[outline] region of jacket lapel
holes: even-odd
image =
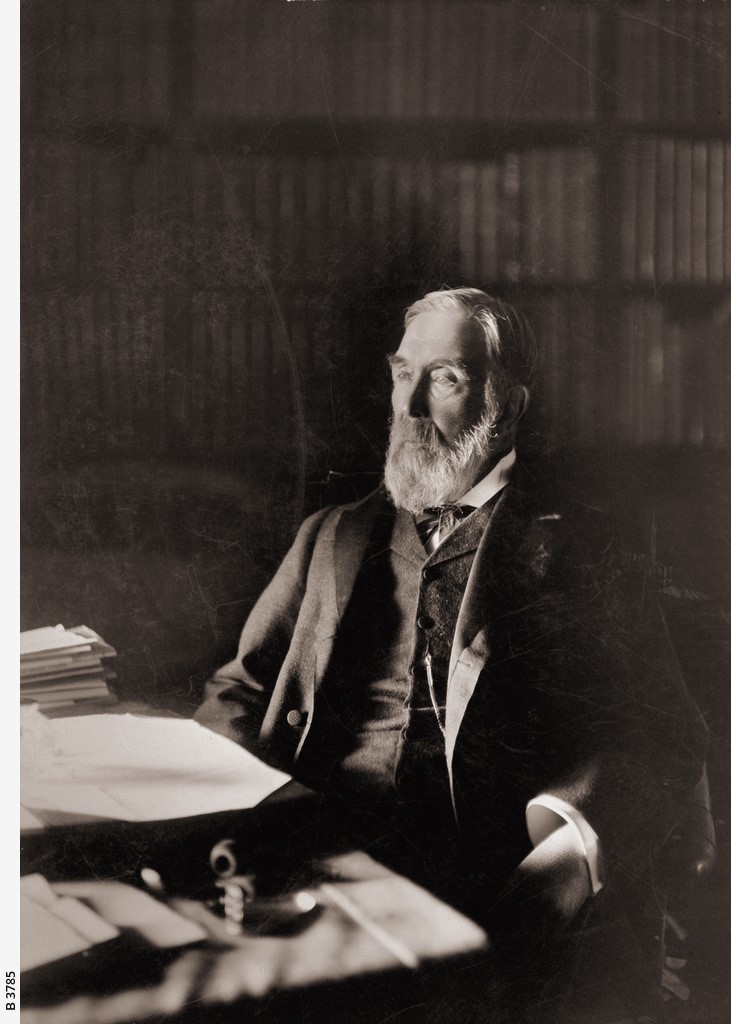
[[[445,715],[445,744],[450,777],[453,756],[458,734],[465,712],[490,653],[490,625],[507,594],[509,575],[517,569],[515,562],[519,540],[526,528],[526,516],[523,493],[517,481],[508,485],[500,496],[476,551],[458,616],[450,658]]]
[[[350,598],[358,572],[363,562],[369,540],[373,530],[377,516],[388,508],[388,501],[384,488],[379,488],[357,503],[343,507],[336,527],[332,571],[335,584],[334,595],[333,621],[336,623],[340,621]]]

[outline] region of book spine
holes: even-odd
[[[349,72],[350,76],[348,87],[352,116],[359,120],[364,119],[370,115],[368,88],[369,77],[374,73],[372,61],[374,45],[370,23],[370,5],[357,3],[344,5],[349,11],[352,46],[352,64]]]
[[[403,4],[391,4],[387,9],[387,72],[387,116],[399,121],[404,117],[406,105],[406,86],[404,77],[407,51],[409,47],[407,16],[407,10]]]
[[[708,240],[707,206],[708,202],[708,171],[707,148],[705,142],[694,142],[691,146],[691,280],[705,284],[708,278],[707,244]]]
[[[118,38],[114,31],[114,22],[117,16],[116,10],[108,4],[96,4],[90,10],[90,35],[88,55],[90,66],[91,90],[89,98],[89,116],[98,122],[119,117],[119,97],[115,96],[113,85],[115,76],[111,71],[116,60],[115,45]]]
[[[405,24],[405,35],[401,57],[403,64],[404,92],[404,118],[409,121],[416,121],[422,117],[423,109],[423,95],[425,87],[425,73],[428,74],[430,66],[429,55],[426,48],[425,25],[425,6],[418,0],[412,0],[403,4]]]
[[[519,119],[521,102],[525,94],[523,54],[519,39],[519,20],[512,3],[499,3],[497,27],[499,43],[497,78],[497,101],[496,108],[500,117],[506,121],[507,130]]]
[[[696,67],[695,50],[696,44],[694,36],[693,15],[689,5],[684,9],[673,9],[673,22],[676,35],[678,80],[676,116],[679,124],[688,125],[693,123],[696,110],[696,98],[695,77],[697,73]]]
[[[212,318],[209,326],[210,338],[210,371],[208,375],[208,408],[210,420],[210,449],[216,458],[225,458],[229,450],[231,421],[230,366],[231,331],[231,313],[222,311],[217,317]]]
[[[389,241],[389,232],[391,221],[391,159],[387,157],[376,157],[372,163],[373,183],[373,207],[372,212],[374,243],[380,259],[388,251]]]
[[[279,161],[278,201],[279,207],[278,219],[279,225],[279,238],[278,257],[285,269],[295,264],[296,257],[297,219],[295,182],[296,176],[296,170],[295,163],[290,160]]]
[[[595,347],[597,343],[597,332],[593,312],[593,305],[591,301],[581,299],[571,304],[569,316],[569,335],[572,347],[573,377],[573,391],[576,409],[578,433],[577,441],[583,446],[594,444],[596,439],[597,385],[595,374]]]
[[[659,101],[658,89],[661,79],[661,70],[659,62],[659,37],[663,33],[661,27],[654,23],[645,20],[643,25],[644,31],[644,45],[642,67],[642,119],[645,124],[656,124],[661,113]]]
[[[77,249],[77,262],[73,275],[81,287],[90,279],[93,244],[94,220],[96,211],[93,166],[94,155],[90,147],[76,147],[75,158],[76,170],[74,175],[76,186],[74,227]]]
[[[662,75],[659,114],[660,121],[672,126],[677,120],[678,100],[678,91],[682,86],[682,73],[678,66],[678,37],[674,23],[674,11],[669,8],[664,14],[664,30],[659,32],[659,43],[658,60]]]
[[[528,148],[521,153],[520,158],[521,168],[520,173],[523,184],[522,231],[522,252],[525,275],[535,280],[543,280],[547,260],[544,245],[543,217],[546,211],[546,205],[543,200],[542,189],[544,178],[541,167],[541,152],[534,148]]]
[[[712,109],[715,117],[723,124],[728,124],[731,119],[731,61],[720,53],[714,64],[713,75],[714,84]],[[711,27],[712,39],[729,40],[731,36],[731,11],[728,4],[721,4],[714,7],[715,22]]]
[[[675,205],[674,269],[676,282],[686,282],[690,280],[691,268],[691,239],[692,223],[691,219],[692,203],[692,160],[690,143],[683,141],[677,141],[675,170],[676,180]]]
[[[337,158],[327,160],[323,167],[324,179],[324,191],[327,247],[326,252],[328,274],[334,271],[340,264],[341,255],[345,253],[344,244],[345,212],[345,186],[344,173],[341,161]]]
[[[484,162],[479,166],[477,186],[478,246],[479,270],[482,281],[485,285],[490,285],[499,279],[499,255],[498,242],[499,220],[499,170],[496,162]]]
[[[366,66],[366,107],[362,115],[370,120],[384,118],[387,111],[388,70],[388,24],[389,4],[384,0],[364,5],[367,18],[367,25],[364,37],[368,42],[367,53],[369,62]]]
[[[635,401],[635,380],[634,365],[636,342],[636,302],[630,302],[622,308],[619,316],[618,347],[619,352],[618,365],[618,382],[617,399],[618,413],[617,417],[618,437],[624,446],[631,444],[635,441],[635,421],[634,417]]]
[[[509,282],[517,282],[521,276],[520,245],[520,167],[518,155],[514,153],[506,153],[503,159],[501,182],[501,219],[500,230],[501,276]]]
[[[657,193],[656,242],[655,246],[656,258],[655,270],[658,281],[664,283],[672,281],[674,276],[674,189],[675,143],[672,139],[660,138],[657,143]]]
[[[304,186],[304,207],[307,255],[305,266],[310,279],[318,280],[322,278],[325,257],[326,241],[324,234],[323,211],[324,166],[322,161],[309,156],[305,163]]]
[[[655,230],[656,218],[655,213],[656,191],[656,145],[654,139],[640,139],[638,151],[638,168],[639,174],[637,238],[637,268],[638,276],[641,281],[652,282],[655,277]]]
[[[119,44],[118,55],[120,71],[120,107],[123,120],[131,124],[139,123],[142,106],[143,70],[143,55],[138,29],[138,5],[127,3],[118,6],[119,28]]]
[[[645,381],[643,417],[644,421],[642,435],[644,441],[656,446],[663,441],[665,432],[664,382],[664,361],[662,311],[660,307],[651,305],[645,323],[645,364],[643,368]]]
[[[618,64],[617,75],[617,98],[618,114],[621,121],[632,124],[638,124],[643,122],[642,98],[643,72],[645,44],[644,35],[645,26],[642,20],[629,17],[621,17],[616,20],[619,27],[619,39],[617,49]]]
[[[698,337],[695,331],[683,330],[683,350],[684,408],[684,442],[694,447],[702,446],[705,439],[704,430],[703,383],[705,374],[703,365],[704,351],[704,339]]]
[[[678,446],[683,442],[683,350],[681,326],[669,318],[664,325],[664,363],[665,367],[664,384],[664,403],[665,409],[664,440],[667,445]]]
[[[394,206],[398,219],[398,236],[406,243],[405,247],[407,252],[418,240],[415,233],[415,226],[419,225],[414,213],[414,162],[410,160],[396,160],[394,164]]]
[[[637,237],[638,215],[638,142],[636,138],[628,138],[624,145],[622,159],[622,213],[620,227],[621,274],[625,281],[635,281],[637,274]]]
[[[723,144],[719,141],[710,141],[708,145],[708,201],[707,214],[708,236],[708,279],[710,283],[719,284],[723,282],[724,273],[723,262]]]
[[[163,0],[165,2],[145,5],[145,29],[147,37],[145,41],[146,71],[146,118],[149,123],[165,124],[169,113],[169,96],[170,66],[171,61],[169,44],[172,13],[170,0]]]
[[[731,142],[724,142],[724,182],[723,186],[724,200],[724,281],[731,281]]]
[[[600,32],[600,13],[595,5],[586,5],[576,14],[582,18],[582,29],[580,35],[580,51],[588,57],[588,68],[586,74],[582,73],[582,69],[577,68],[579,97],[578,108],[582,119],[593,122],[598,118],[598,98],[600,88],[597,79],[601,78],[600,56],[602,51],[602,42]]]
[[[476,89],[475,108],[475,120],[496,121],[498,116],[497,103],[497,77],[500,64],[498,57],[498,40],[497,25],[500,15],[497,4],[480,4],[477,8],[479,19],[479,34],[476,38],[476,48],[480,58],[476,61],[475,76]]]
[[[234,452],[240,456],[242,451],[251,435],[254,417],[248,398],[249,371],[250,367],[249,318],[247,306],[244,304],[240,314],[231,324],[231,404],[233,427],[232,447]]]
[[[589,151],[582,151],[573,158],[569,157],[567,163],[569,174],[569,189],[567,199],[567,223],[569,228],[568,257],[571,278],[580,281],[589,281],[594,279],[598,261],[598,248],[597,244],[598,228],[597,218],[599,169],[596,153]],[[571,214],[572,201],[575,205],[575,213]]]
[[[563,280],[565,275],[564,261],[566,256],[565,235],[567,213],[566,209],[565,166],[565,153],[560,149],[552,147],[544,151],[544,164],[547,190],[546,197],[546,215],[544,221],[546,254],[547,258],[545,263],[546,277],[553,280]]]
[[[275,197],[274,162],[268,157],[259,157],[255,163],[254,171],[255,175],[254,184],[254,213],[255,235],[257,246],[264,260],[270,260],[274,251],[275,231],[274,201]]]
[[[476,167],[473,162],[463,161],[458,164],[459,196],[458,210],[459,220],[459,241],[460,263],[463,279],[471,282],[476,279],[477,257],[477,247],[476,226],[477,222],[476,201]]]
[[[706,353],[704,391],[705,404],[704,437],[705,441],[714,448],[723,448],[725,440],[724,417],[724,410],[729,389],[725,369],[728,330],[727,323],[711,319],[707,322],[704,349]]]
[[[252,412],[254,427],[250,420],[251,438],[256,446],[269,440],[269,424],[264,402],[268,398],[270,370],[270,342],[266,321],[259,316],[254,316],[251,321],[250,347],[251,353],[250,375],[247,381],[246,392],[247,400]]]
[[[560,321],[560,300],[554,296],[547,296],[542,302],[542,312],[541,335],[545,344],[544,366],[545,378],[544,389],[546,411],[552,428],[559,430],[563,399],[562,386],[565,364],[563,360],[566,337],[564,326]]]
[[[427,35],[427,50],[430,59],[427,71],[425,95],[425,116],[429,119],[437,120],[446,116],[443,108],[444,76],[447,70],[444,65],[443,56],[443,44],[445,29],[445,19],[450,16],[441,3],[424,5],[426,17]]]

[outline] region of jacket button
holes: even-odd
[[[300,727],[304,723],[305,716],[302,712],[296,709],[292,709],[287,713],[286,720],[289,725],[294,728]]]
[[[434,620],[427,615],[420,615],[417,620],[417,626],[421,629],[425,630],[429,630],[433,628],[434,624]]]
[[[429,582],[437,579],[439,575],[439,571],[438,567],[434,566],[426,566],[422,571],[422,580],[425,582]]]

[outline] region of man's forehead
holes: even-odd
[[[418,314],[407,325],[396,355],[412,362],[427,363],[440,359],[462,362],[469,365],[485,366],[487,355],[483,334],[479,325],[465,317],[461,311],[449,310],[429,310]]]

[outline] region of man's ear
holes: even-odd
[[[510,389],[503,408],[501,418],[504,422],[506,427],[515,428],[522,417],[528,408],[530,395],[528,388],[522,385],[516,385]]]

